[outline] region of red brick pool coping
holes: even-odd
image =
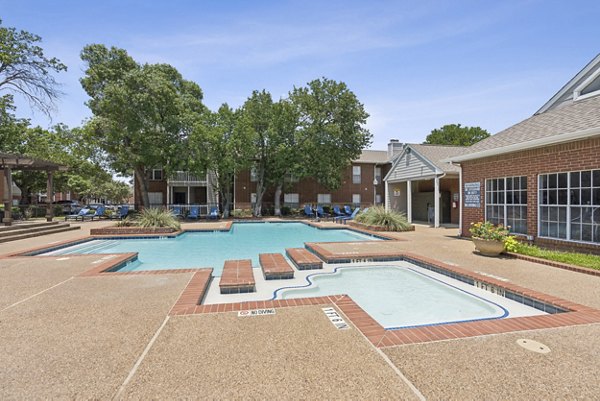
[[[199,304],[208,287],[210,276],[200,272],[196,273],[190,284],[183,292],[181,297],[169,314],[176,316],[211,313],[219,313],[266,308],[277,308],[316,305],[335,305],[373,345],[380,348],[401,345],[472,337],[495,334],[596,323],[600,323],[600,310],[582,305],[482,275],[418,255],[403,252],[398,254],[405,260],[425,263],[491,285],[567,310],[567,312],[543,315],[434,325],[400,329],[386,330],[348,296],[343,294],[330,296],[281,300],[252,301],[217,304]],[[361,255],[356,258],[365,258]]]

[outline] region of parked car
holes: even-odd
[[[74,214],[78,213],[81,209],[81,205],[78,201],[74,200],[60,200],[62,201],[57,201],[53,202],[54,205],[58,205],[62,207],[64,215],[65,214]]]

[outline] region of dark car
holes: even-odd
[[[59,206],[61,206],[64,214],[74,214],[78,213],[81,209],[81,205],[78,201],[74,200],[63,200],[59,201],[56,201],[52,203]]]

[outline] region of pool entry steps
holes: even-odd
[[[244,259],[242,260],[229,260],[225,261],[219,284],[221,294],[233,294],[255,292],[255,280],[253,274],[252,263],[252,259]]]
[[[259,254],[259,260],[265,280],[288,279],[294,279],[294,269],[291,267],[282,254],[276,253]]]
[[[314,254],[304,248],[286,248],[286,254],[294,264],[298,270],[304,270],[323,269],[323,261],[318,257]]]

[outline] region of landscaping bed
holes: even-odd
[[[354,221],[348,221],[347,224],[348,225],[355,228],[362,229],[369,231],[382,232],[389,231],[388,227],[370,225]],[[400,231],[412,231],[416,230],[414,225],[410,225],[408,228],[401,230],[397,230]]]
[[[143,227],[106,227],[104,228],[94,228],[90,230],[90,235],[134,235],[157,234],[168,234],[173,233],[178,231],[177,229],[166,227],[147,228]]]

